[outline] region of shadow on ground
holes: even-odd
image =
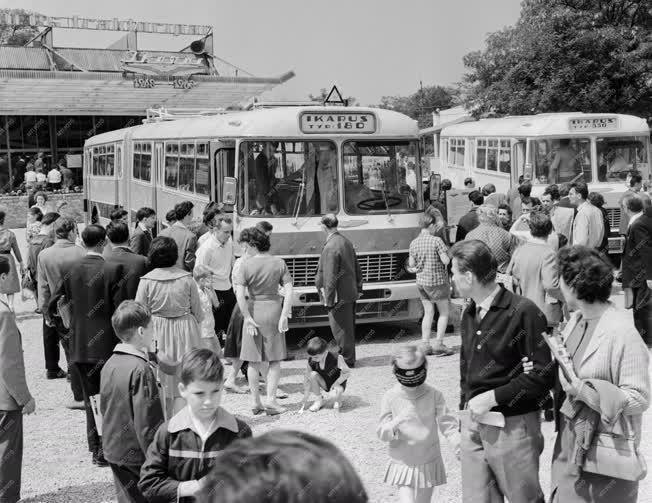
[[[96,483],[86,484],[82,486],[72,486],[64,487],[55,492],[43,494],[20,500],[24,503],[68,503],[72,501],[82,501],[86,503],[105,503],[115,501],[115,489],[113,484],[108,482],[100,483]]]

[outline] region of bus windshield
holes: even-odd
[[[247,141],[241,143],[239,153],[239,208],[241,214],[252,216],[309,216],[337,212],[338,208],[338,183],[336,145],[328,141],[306,141],[290,140],[288,141]]]
[[[591,159],[590,138],[559,138],[549,139],[543,138],[532,140],[532,146],[531,151],[534,158],[534,166],[535,170],[534,177],[536,182],[543,184],[553,184],[576,181],[581,181],[588,183],[592,181],[591,168]]]
[[[643,176],[646,181],[650,176],[649,163],[647,156],[647,150],[648,138],[644,136],[626,136],[624,137],[598,137],[596,140],[598,164],[598,177],[599,181],[618,181],[625,180],[628,174],[633,174],[637,172]]]
[[[422,210],[422,204],[418,194],[421,183],[421,177],[417,154],[417,141],[390,141],[382,140],[380,141],[346,141],[343,146],[343,161],[345,181],[345,211],[350,214],[360,214],[386,212],[399,213]]]

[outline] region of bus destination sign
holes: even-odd
[[[351,133],[355,134],[374,133],[376,130],[376,116],[372,113],[364,112],[303,112],[300,117],[300,128],[303,133],[312,134],[337,133]]]
[[[613,117],[604,117],[600,118],[573,118],[569,119],[569,130],[572,131],[607,130],[613,130],[617,129],[617,118]]]

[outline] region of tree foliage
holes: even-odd
[[[383,96],[378,107],[393,110],[404,114],[418,121],[420,129],[432,126],[432,113],[437,109],[444,109],[453,106],[459,92],[452,88],[434,85],[423,88],[409,96]]]
[[[648,0],[524,0],[520,17],[515,25],[489,35],[485,50],[468,53],[464,58],[464,64],[470,70],[465,76],[463,84],[464,105],[477,116],[489,113],[504,114],[525,114],[569,111],[630,113],[648,118],[652,113],[652,3]]]
[[[0,45],[23,46],[36,35],[40,32],[36,27],[34,27],[27,25],[9,25],[4,23],[4,14],[21,15],[29,15],[35,13],[21,9],[0,9]]]
[[[310,101],[323,103],[327,98],[331,90],[325,88],[321,88],[319,94],[314,95],[310,93],[308,97]],[[351,96],[342,98],[347,102],[347,106],[353,106],[357,105],[357,99]]]

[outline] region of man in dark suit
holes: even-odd
[[[467,233],[479,226],[478,216],[476,212],[479,207],[484,204],[484,197],[480,191],[474,190],[467,195],[472,204],[472,207],[468,213],[462,216],[457,224],[456,238],[456,242],[464,240]]]
[[[643,199],[633,193],[624,198],[623,203],[628,219],[628,225],[624,249],[622,257],[622,284],[625,291],[625,308],[632,308],[635,325],[644,341],[648,346],[652,348],[652,293],[648,285],[652,277],[652,208],[644,209],[645,203]]]
[[[193,219],[193,203],[189,201],[184,201],[175,205],[174,210],[176,221],[172,225],[161,232],[161,236],[171,237],[176,242],[178,249],[178,257],[176,266],[187,271],[193,272],[196,258],[197,240],[196,234],[189,229]]]
[[[129,246],[134,253],[147,257],[151,243],[153,239],[152,230],[154,228],[156,221],[156,213],[152,208],[144,207],[138,210],[136,214],[136,227],[129,241]]]
[[[141,255],[135,253],[128,247],[129,235],[128,225],[122,222],[116,223],[110,222],[106,230],[107,236],[110,246],[104,249],[103,256],[107,262],[119,264],[123,266],[124,270],[124,276],[122,280],[125,290],[126,299],[134,300],[140,279],[147,271],[147,258]]]
[[[66,406],[72,409],[83,409],[83,394],[79,375],[75,366],[71,365],[70,348],[70,336],[68,331],[63,329],[57,330],[53,321],[49,315],[49,305],[52,298],[61,286],[64,277],[71,264],[75,264],[86,255],[84,249],[74,245],[78,234],[76,222],[70,218],[60,217],[53,224],[55,241],[53,245],[41,251],[36,258],[37,266],[37,287],[38,293],[37,298],[39,309],[43,312],[44,322],[44,337],[52,337],[52,331],[56,331],[65,353],[68,364],[68,370],[74,402]]]
[[[340,348],[340,352],[349,367],[354,367],[356,358],[355,353],[355,303],[362,293],[362,272],[352,243],[338,232],[338,218],[330,213],[321,219],[321,225],[327,237],[319,262],[315,280],[316,286],[328,311],[329,322],[334,337]]]
[[[102,446],[91,405],[100,391],[100,374],[104,363],[111,357],[114,347],[119,341],[114,332],[111,322],[111,316],[121,301],[125,299],[124,279],[124,267],[120,264],[106,261],[102,256],[106,240],[106,232],[100,225],[88,225],[82,233],[83,244],[86,249],[86,256],[74,263],[66,273],[58,295],[64,295],[71,314],[71,341],[70,346],[71,360],[80,373],[86,411],[88,443],[94,465],[107,466],[102,453]]]

